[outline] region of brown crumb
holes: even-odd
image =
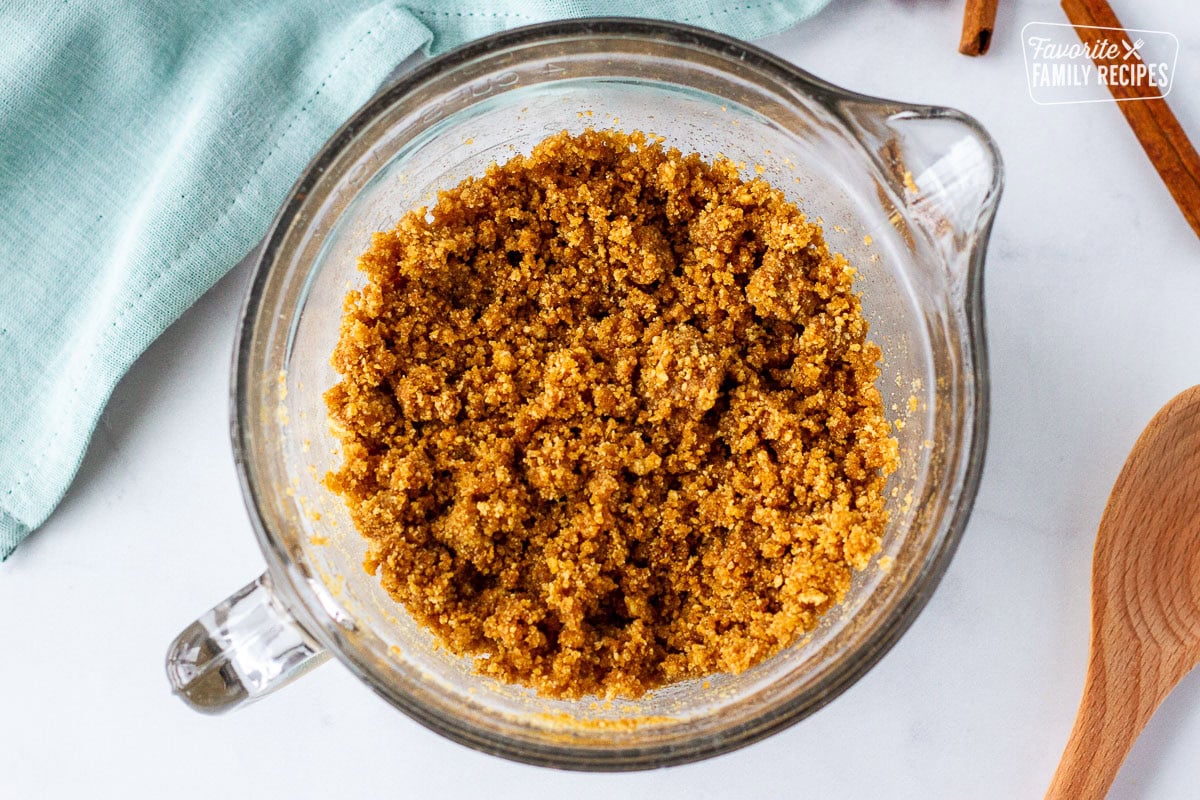
[[[869,341],[848,262],[827,250],[821,229],[763,180],[743,181],[735,165],[665,149],[644,135],[589,131],[574,137],[564,132],[438,196],[436,205],[407,213],[392,231],[377,233],[358,263],[369,283],[348,295],[333,363],[343,379],[325,395],[345,461],[326,483],[344,498],[359,532],[369,541],[366,569],[453,653],[475,655],[478,671],[556,697],[638,695],[671,681],[747,669],[792,643],[846,593],[852,574],[878,552],[887,517],[881,491],[898,458],[876,387],[880,349]]]

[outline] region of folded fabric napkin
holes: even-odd
[[[562,17],[628,15],[674,19],[750,39],[783,29],[821,9],[830,0],[639,0],[475,0],[94,0],[84,3],[0,2],[4,44],[0,49],[0,561],[48,516],[70,485],[104,405],[118,380],[149,343],[260,240],[292,183],[318,148],[401,61],[421,47],[432,54],[500,29]]]

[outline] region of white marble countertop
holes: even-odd
[[[1042,796],[1069,730],[1082,686],[1088,638],[1090,560],[1094,535],[1108,491],[1139,431],[1163,402],[1200,379],[1200,248],[1114,104],[1035,106],[1027,93],[1019,30],[1028,21],[1065,21],[1056,2],[1003,2],[991,53],[975,60],[956,54],[961,3],[935,0],[839,0],[814,20],[763,44],[833,83],[871,94],[956,107],[975,115],[999,141],[1008,178],[990,250],[986,283],[993,394],[989,456],[975,511],[950,569],[922,616],[878,666],[830,706],[785,732],[736,753],[685,767],[626,775],[583,775],[532,768],[479,754],[444,740],[400,715],[334,662],[253,707],[215,719],[193,713],[170,694],[161,666],[166,646],[185,623],[261,572],[263,563],[245,517],[228,444],[227,376],[236,313],[249,270],[236,269],[149,349],[118,387],[74,486],[57,512],[0,570],[0,797],[382,797],[623,798],[835,797],[840,798],[1033,798]],[[1200,795],[1200,673],[1193,673],[1168,699],[1137,743],[1111,797],[1192,800]],[[1182,42],[1172,107],[1195,142],[1200,142],[1200,17],[1190,0],[1119,3],[1126,26],[1173,31]]]

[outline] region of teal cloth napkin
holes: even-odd
[[[622,15],[676,19],[749,39],[781,30],[821,9],[829,0],[637,0],[395,0],[104,0],[56,2],[0,0],[0,329],[0,561],[45,520],[67,490],[112,388],[146,346],[259,241],[292,183],[318,148],[403,59],[421,48],[432,54],[500,29],[567,16]]]

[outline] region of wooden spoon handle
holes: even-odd
[[[1143,718],[1139,711],[1142,704],[1135,699],[1116,692],[1114,684],[1125,681],[1108,681],[1104,668],[1093,659],[1090,665],[1083,695],[1074,725],[1063,754],[1046,795],[1046,800],[1104,800],[1125,758],[1150,715]]]
[[[1111,627],[1104,626],[1094,631],[1086,681],[1077,716],[1061,760],[1046,795],[1046,800],[1103,800],[1134,743],[1159,706],[1196,663],[1196,658],[1177,649],[1165,652],[1152,645],[1130,641],[1114,648]]]

